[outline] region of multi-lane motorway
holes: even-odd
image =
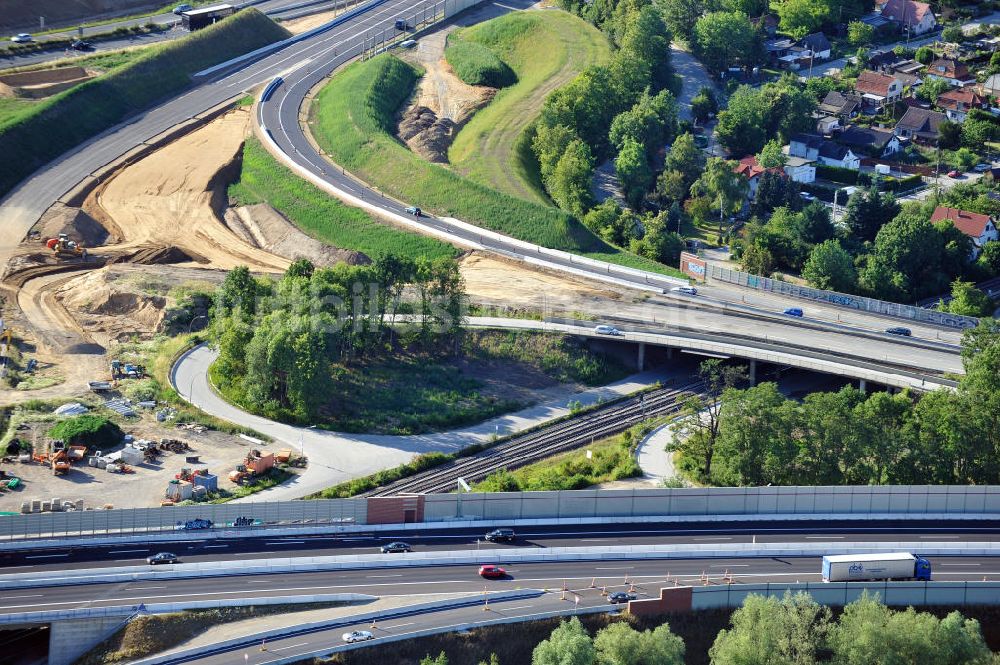
[[[517,529],[519,540],[514,544],[486,543],[483,539],[486,529],[447,529],[430,526],[418,531],[408,530],[296,536],[269,536],[265,533],[249,531],[241,538],[207,538],[195,531],[187,533],[182,540],[162,543],[128,543],[92,546],[77,544],[60,548],[30,549],[0,553],[0,573],[61,571],[71,567],[103,568],[141,565],[150,554],[166,550],[177,554],[186,563],[245,561],[252,558],[378,554],[380,544],[400,540],[406,542],[419,552],[440,552],[475,549],[541,549],[553,547],[674,544],[802,543],[829,542],[929,541],[1000,542],[1000,522],[981,520],[965,522],[943,522],[939,520],[816,520],[756,523],[732,522],[688,522],[669,525],[624,523],[581,527],[555,526],[532,526]]]

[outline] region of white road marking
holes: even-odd
[[[938,563],[937,566],[949,566],[953,567],[972,566],[980,566],[980,563]]]
[[[164,589],[169,588],[166,586],[151,586],[147,587],[126,587],[125,590],[140,591],[160,589]]]
[[[299,647],[308,645],[310,643],[306,642],[305,643],[301,643],[287,646],[283,647],[271,648],[269,646],[269,650],[274,651],[279,651]]]
[[[227,544],[223,544],[221,545],[207,545],[203,547],[207,549],[210,548],[227,548],[230,546]]]
[[[732,540],[732,537],[724,536],[717,536],[711,537],[708,536],[704,537],[694,537],[693,540],[697,541],[720,540]]]
[[[366,576],[367,580],[368,579],[387,578],[402,577],[402,574],[390,574],[388,575],[374,575]]]
[[[500,606],[500,609],[511,611],[529,608],[534,607],[534,605],[525,605],[513,607]]]
[[[38,559],[53,558],[68,557],[69,555],[67,552],[62,554],[39,555],[27,556],[24,558],[28,559]]]
[[[934,540],[949,539],[958,539],[961,537],[956,535],[955,536],[937,535],[931,535],[927,536],[919,536],[920,539]]]
[[[745,567],[749,567],[751,564],[712,564],[708,567],[713,568],[724,568]]]
[[[417,622],[407,622],[409,623],[390,625],[392,626],[386,626],[383,628],[388,629],[393,629],[400,628],[412,625],[413,625]]]
[[[635,568],[635,566],[624,566],[622,567],[598,567],[594,570],[630,570]]]
[[[839,539],[844,539],[844,536],[805,536],[806,539],[828,540]]]
[[[149,551],[148,547],[147,549],[122,550],[112,551],[107,552],[110,554],[115,554],[136,553],[140,553]]]
[[[17,599],[30,598],[39,597],[43,597],[43,594],[35,594],[31,595],[7,596],[0,597],[0,599],[6,600]]]

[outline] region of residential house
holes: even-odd
[[[896,72],[892,75],[899,82],[905,92],[907,90],[913,90],[923,84],[923,80],[920,76],[903,72]]]
[[[861,96],[864,107],[870,109],[879,109],[898,100],[901,96],[903,87],[899,80],[894,77],[865,69],[858,77],[855,86],[855,93]]]
[[[951,86],[963,86],[975,84],[976,78],[970,74],[968,68],[965,64],[954,59],[940,58],[932,62],[928,67],[926,74],[926,78],[931,79],[939,79],[947,81]]]
[[[825,97],[818,107],[818,111],[825,116],[833,116],[841,119],[842,123],[846,124],[849,119],[855,117],[860,110],[862,105],[862,98],[858,95],[848,93],[844,94],[837,91],[830,91]]]
[[[925,66],[913,59],[907,59],[896,62],[891,65],[891,72],[898,74],[907,74],[915,76],[919,74]]]
[[[994,74],[989,76],[979,88],[981,94],[991,96],[996,96],[1000,95],[1000,74]]]
[[[800,41],[800,46],[807,50],[809,56],[816,60],[826,60],[830,58],[832,48],[830,42],[822,31],[808,35]]]
[[[842,128],[838,117],[834,116],[821,116],[817,118],[816,131],[824,136],[828,136],[841,129]]]
[[[994,221],[987,215],[942,206],[938,206],[934,211],[931,217],[931,223],[948,220],[954,224],[955,228],[971,238],[973,243],[973,249],[970,257],[973,261],[978,257],[983,247],[987,242],[1000,240],[1000,234]]]
[[[747,202],[752,201],[755,199],[761,176],[766,172],[783,174],[782,169],[778,168],[765,169],[757,160],[755,156],[751,155],[739,160],[732,170],[736,173],[743,176],[747,179],[749,187],[747,194]]]
[[[964,122],[970,110],[976,108],[982,109],[988,106],[987,101],[971,88],[955,88],[942,93],[936,101],[938,107],[944,109],[946,116],[954,122]]]
[[[860,157],[853,152],[850,148],[841,144],[830,141],[825,141],[819,150],[819,162],[823,165],[854,170],[860,170]]]
[[[904,61],[902,57],[898,55],[892,50],[879,50],[873,49],[868,55],[866,62],[868,68],[883,73],[888,74],[892,72],[892,67],[898,62]]]
[[[781,58],[787,55],[795,45],[794,40],[787,38],[768,39],[765,43],[765,49],[771,62],[776,62]]]
[[[802,133],[792,135],[788,148],[788,155],[792,157],[797,157],[813,161],[819,159],[819,149],[825,142],[823,137],[814,134]]]
[[[938,138],[938,129],[940,125],[946,118],[945,114],[915,107],[910,107],[896,125],[894,131],[896,136],[903,139],[910,139],[927,144],[935,144]]]
[[[816,174],[815,160],[798,157],[789,156],[783,169],[790,179],[796,182],[808,184],[814,182]]]
[[[876,0],[875,11],[882,17],[889,20],[901,31],[913,35],[920,35],[928,32],[937,27],[937,20],[929,4],[924,2],[919,2],[915,0]]]
[[[856,153],[861,153],[875,157],[886,157],[900,151],[902,147],[900,141],[892,131],[858,126],[849,126],[834,139],[839,143],[850,148]]]

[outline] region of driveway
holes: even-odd
[[[680,119],[691,120],[691,101],[698,93],[702,87],[707,86],[715,90],[718,96],[718,91],[713,80],[702,63],[698,60],[678,42],[673,42],[671,46],[672,54],[672,62],[675,72],[682,80],[682,88],[678,98]]]

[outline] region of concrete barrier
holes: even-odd
[[[749,543],[615,546],[607,547],[552,548],[526,550],[470,550],[447,552],[414,552],[387,557],[379,554],[314,557],[280,557],[233,562],[223,561],[157,566],[138,566],[41,572],[0,575],[0,588],[13,589],[143,581],[345,570],[353,570],[464,565],[660,559],[787,557],[819,557],[830,554],[858,554],[897,551],[917,552],[924,556],[1000,556],[1000,542],[970,543],[921,541],[923,542]]]

